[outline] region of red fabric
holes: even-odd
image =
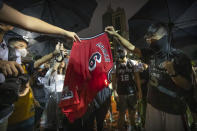
[[[101,35],[91,39],[83,40],[79,43],[78,41],[74,43],[72,48],[68,66],[64,83],[64,87],[68,86],[69,90],[73,92],[74,97],[69,99],[63,99],[65,93],[63,88],[62,99],[60,102],[60,106],[62,110],[62,112],[66,115],[70,122],[72,122],[77,119],[82,117],[85,113],[87,109],[89,103],[93,100],[97,93],[105,87],[106,87],[109,82],[107,78],[109,72],[113,65],[113,61],[110,47],[109,40],[106,33],[101,34]],[[94,67],[95,63],[96,65],[94,69],[90,67]],[[95,62],[93,61],[98,60]]]

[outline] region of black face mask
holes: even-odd
[[[121,53],[119,57],[120,59],[124,59],[126,56],[126,54],[125,53]]]
[[[159,51],[163,52],[167,52],[168,50],[168,43],[167,36],[165,36],[159,40],[157,40],[151,43],[149,47],[155,52],[161,52]]]
[[[122,50],[120,51],[118,51],[118,55],[117,56],[119,60],[123,60],[126,56],[126,53]]]

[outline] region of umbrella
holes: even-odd
[[[28,15],[36,17],[54,25],[55,25],[64,29],[76,32],[88,27],[92,16],[94,11],[97,6],[97,4],[96,0],[27,0],[18,0],[16,1],[10,0],[5,1],[11,6],[15,8]],[[65,43],[67,43],[67,41],[66,40],[59,36],[39,34],[38,33],[34,33],[24,30],[15,27],[14,32],[26,37],[29,41],[30,44],[40,44],[38,45],[33,45],[32,47],[35,53],[39,52],[41,53],[38,54],[43,55],[50,52],[54,49],[54,42],[57,41],[57,38]],[[67,45],[69,44],[64,44],[69,48],[71,48],[72,47]],[[45,44],[43,43],[47,43],[47,47]],[[48,44],[52,42],[52,45]],[[41,46],[42,43],[42,48]]]
[[[195,44],[197,41],[197,13],[196,15],[197,9],[197,1],[193,0],[149,0],[133,17],[129,19],[128,24],[129,22],[130,38],[131,42],[135,44],[140,47],[144,47],[147,46],[147,45],[144,39],[144,36],[149,26],[154,23],[162,23],[168,27],[168,42],[169,46],[174,46],[180,48],[185,45],[191,44]]]
[[[37,17],[45,21],[65,29],[67,30],[71,30],[75,32],[79,31],[89,26],[89,23],[91,19],[93,12],[96,8],[97,4],[96,0],[47,0],[27,0],[29,1],[23,0],[19,0],[15,1],[11,0],[7,0],[7,3],[12,6],[26,14]]]

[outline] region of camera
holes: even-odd
[[[29,80],[29,75],[27,74],[22,74],[16,77],[6,77],[6,78],[5,82],[0,84],[0,105],[7,105],[12,104],[19,99],[18,98],[18,97],[20,93],[21,92],[26,88],[24,88],[27,83]]]

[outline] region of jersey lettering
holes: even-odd
[[[92,53],[94,54],[90,57],[89,62],[89,70],[92,71],[96,68],[96,62],[101,63],[101,57],[102,57],[100,53],[98,52],[94,52],[96,53]]]

